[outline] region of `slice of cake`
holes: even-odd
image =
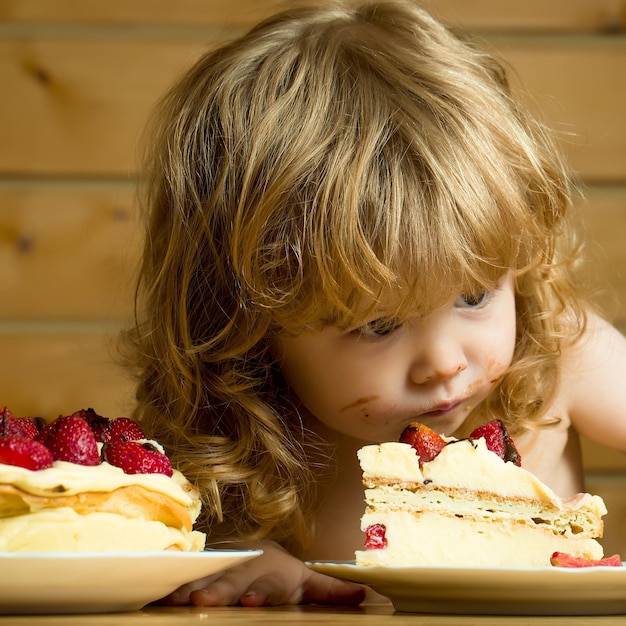
[[[0,411],[0,552],[51,552],[158,551],[162,550],[201,551],[205,544],[205,534],[192,529],[201,509],[199,493],[180,472],[175,470],[159,444],[146,439],[138,424],[126,418],[109,420],[98,415],[90,409],[57,419],[42,427],[30,418],[15,418],[6,409]]]
[[[521,467],[520,457],[501,422],[495,421],[478,429],[467,439],[460,440],[440,436],[421,424],[411,424],[402,434],[401,441],[365,446],[358,451],[365,489],[366,509],[361,521],[361,528],[365,533],[365,549],[356,552],[357,565],[412,566],[549,566],[554,552],[565,553],[581,559],[600,560],[604,551],[596,539],[603,534],[602,516],[607,512],[601,497],[585,493],[563,500],[531,473]]]

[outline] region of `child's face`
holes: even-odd
[[[323,424],[344,435],[371,442],[396,440],[409,421],[419,421],[442,433],[450,434],[460,426],[471,410],[484,400],[511,363],[516,339],[514,286],[511,276],[506,274],[494,290],[486,292],[482,298],[457,297],[429,316],[397,326],[392,320],[372,319],[367,325],[346,331],[328,327],[316,333],[278,339],[275,346],[282,372],[306,409]]]

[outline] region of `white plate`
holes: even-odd
[[[149,603],[161,599],[182,585],[231,567],[237,564],[260,555],[262,551],[208,550],[201,552],[177,552],[171,551],[131,553],[0,553],[0,614],[85,613],[114,612],[138,610]]]
[[[626,614],[626,567],[559,568],[555,567],[501,568],[425,567],[360,567],[349,561],[321,561],[307,563],[313,570],[338,578],[368,585],[379,593],[388,597],[398,611],[426,613],[519,615],[597,615]]]

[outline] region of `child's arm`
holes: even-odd
[[[588,331],[580,344],[566,355],[562,390],[572,423],[578,432],[589,439],[606,446],[618,449],[626,452],[626,338],[610,324],[596,316],[590,316]]]
[[[274,542],[267,541],[239,547],[264,549],[263,555],[215,575],[185,585],[166,598],[164,602],[173,605],[220,606],[233,605],[254,606],[309,603],[343,605],[356,605],[363,601],[366,592],[363,587],[314,572],[305,566],[303,562],[288,553]]]

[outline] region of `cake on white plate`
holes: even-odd
[[[600,496],[583,493],[563,500],[534,475],[521,467],[521,459],[502,422],[495,420],[476,429],[467,440],[441,436],[422,424],[412,423],[404,430],[399,441],[365,446],[358,451],[365,490],[366,509],[361,521],[361,528],[365,535],[364,549],[356,551],[356,564],[364,566],[560,566],[622,565],[618,555],[603,559],[603,546],[596,540],[603,535],[603,516],[608,512]]]
[[[168,550],[187,551],[203,551],[206,535],[192,528],[202,508],[198,491],[171,463],[159,443],[146,439],[138,424],[126,417],[109,420],[98,415],[91,409],[60,417],[43,426],[31,418],[14,417],[6,408],[0,407],[0,552],[138,552]]]

